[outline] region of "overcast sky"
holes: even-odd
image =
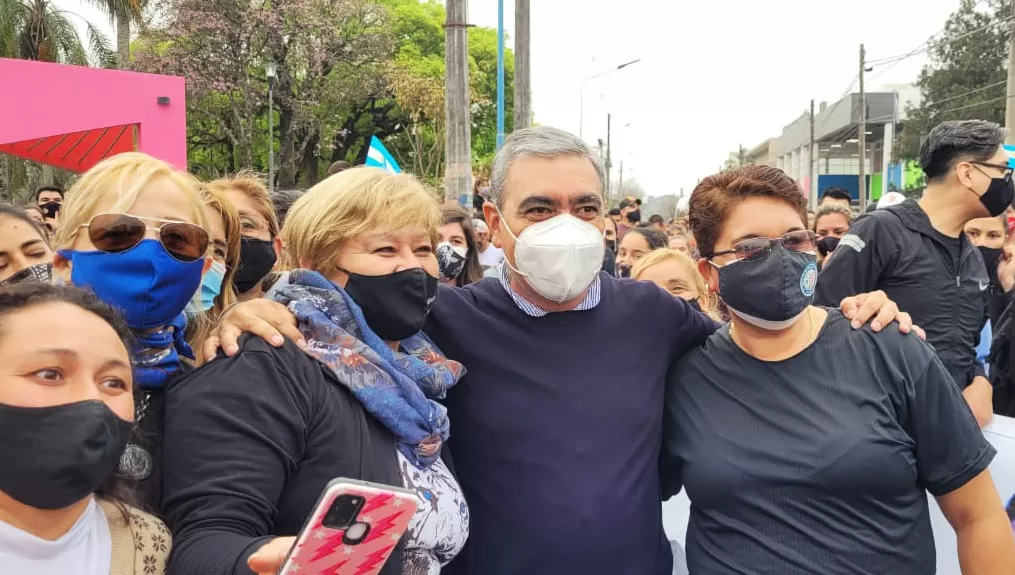
[[[584,84],[584,138],[592,144],[606,136],[606,113],[613,113],[613,156],[615,168],[624,159],[625,179],[635,176],[652,196],[691,191],[698,179],[715,171],[740,144],[750,148],[775,135],[807,109],[810,100],[835,102],[857,74],[859,44],[865,42],[869,60],[909,53],[939,31],[961,0],[767,0],[680,1],[676,0],[531,0],[533,109],[537,122],[579,132],[582,79],[638,58],[640,63]],[[868,91],[882,84],[913,82],[926,60],[920,54],[885,70],[869,73]],[[470,20],[474,25],[497,26],[497,0],[469,0]],[[98,13],[77,0],[55,0],[61,7],[73,7],[79,14],[111,29]],[[514,0],[505,0],[505,29],[513,37]]]

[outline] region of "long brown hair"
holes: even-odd
[[[465,236],[467,247],[466,264],[460,275],[456,279],[456,287],[462,287],[477,282],[483,278],[483,269],[478,258],[479,250],[475,238],[475,234],[469,214],[462,207],[449,205],[441,207],[441,226],[456,223],[461,226]]]
[[[225,264],[226,270],[219,295],[215,298],[213,307],[205,312],[189,318],[185,338],[195,351],[197,365],[204,364],[203,343],[210,335],[223,310],[237,301],[237,295],[232,282],[239,264],[242,228],[237,210],[228,199],[223,189],[217,187],[203,186],[199,193],[205,205],[217,212],[222,221],[226,242]]]

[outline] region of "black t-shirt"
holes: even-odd
[[[866,328],[855,331],[838,311],[831,311],[815,342],[797,356],[778,362],[765,362],[748,355],[731,341],[727,327],[714,334],[703,347],[688,353],[670,373],[665,400],[663,468],[672,470],[687,490],[692,506],[686,545],[689,568],[692,574],[871,574],[916,575],[936,572],[936,556],[926,493],[941,495],[959,488],[987,468],[995,453],[981,432],[950,375],[930,347],[916,337],[888,329],[877,335]],[[668,492],[673,492],[674,478],[667,479]]]

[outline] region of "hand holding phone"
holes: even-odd
[[[414,493],[401,488],[347,479],[335,479],[329,483],[289,552],[279,575],[378,575],[406,530],[417,508],[418,498]],[[288,545],[291,538],[283,538],[288,541],[274,540],[262,548],[267,559],[276,555],[278,550]]]
[[[248,558],[248,567],[253,571],[259,575],[274,575],[278,573],[297,538],[295,537],[280,537],[270,541],[262,546],[260,549]]]

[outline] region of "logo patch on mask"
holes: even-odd
[[[805,267],[800,280],[800,289],[802,294],[807,297],[811,297],[814,293],[818,272],[816,264],[812,262]]]

